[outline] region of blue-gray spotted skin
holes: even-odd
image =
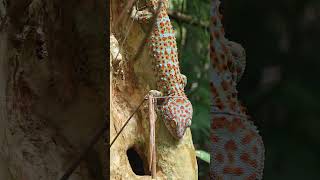
[[[233,50],[235,44],[231,44],[224,36],[224,32],[219,11],[219,6],[220,2],[217,0],[212,0],[210,32],[210,43],[211,73],[211,80],[210,85],[212,97],[212,107],[211,112],[212,116],[211,123],[211,134],[210,139],[211,143],[210,156],[210,180],[261,180],[263,171],[264,161],[264,147],[262,139],[252,121],[250,121],[245,109],[238,100],[236,86],[243,73],[245,66],[245,62],[242,51]],[[237,52],[241,55],[232,55]]]
[[[162,5],[160,6],[160,10],[156,18],[156,24],[148,40],[151,53],[155,60],[153,63],[157,78],[157,89],[165,96],[176,96],[171,98],[166,98],[160,108],[162,118],[167,128],[175,139],[181,139],[183,136],[187,128],[191,126],[191,121],[193,112],[192,105],[185,94],[184,89],[186,82],[185,76],[181,74],[180,70],[175,36],[175,32],[172,27],[167,11],[168,5],[168,0],[162,0]],[[148,0],[147,5],[150,9],[157,10],[159,0]]]

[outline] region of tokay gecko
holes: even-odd
[[[192,105],[185,94],[184,87],[186,86],[187,80],[186,76],[180,73],[177,48],[175,36],[175,32],[172,27],[167,11],[169,3],[168,0],[157,0],[146,0],[147,10],[135,11],[137,10],[132,11],[132,17],[137,20],[144,22],[151,22],[151,19],[156,15],[155,24],[148,40],[149,49],[154,60],[152,63],[155,71],[156,77],[157,91],[153,91],[156,96],[166,96],[160,106],[159,111],[164,122],[167,128],[173,137],[180,140],[184,134],[186,129],[191,126],[191,121],[193,112]]]
[[[237,95],[236,85],[240,79],[245,69],[245,52],[241,45],[227,40],[224,36],[224,30],[221,21],[221,16],[219,12],[220,0],[212,0],[211,9],[210,38],[210,57],[212,66],[211,73],[211,80],[210,85],[213,103],[211,110],[212,117],[211,124],[210,175],[210,179],[215,180],[261,180],[263,171],[264,161],[264,147],[262,139],[252,121],[248,120],[248,116],[245,109],[238,100]]]

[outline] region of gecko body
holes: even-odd
[[[159,13],[156,12],[159,5],[159,0],[146,0],[146,5],[149,10],[140,11],[136,12],[134,18],[147,23],[153,16],[156,16],[155,26],[153,28],[149,38],[148,43],[153,60],[153,65],[156,76],[156,80],[157,90],[160,91],[162,96],[173,96],[165,98],[160,106],[159,111],[164,122],[167,128],[173,137],[180,140],[184,134],[186,129],[191,126],[191,122],[193,111],[191,102],[188,99],[184,91],[184,88],[187,82],[187,78],[180,72],[177,48],[175,34],[167,12],[168,6],[168,0],[160,0]]]
[[[212,117],[211,124],[211,147],[210,152],[211,156],[210,169],[210,179],[215,180],[261,180],[262,176],[264,161],[264,147],[262,139],[257,130],[256,126],[250,121],[245,108],[238,100],[236,86],[240,79],[244,71],[245,65],[245,53],[243,48],[238,44],[227,40],[224,36],[224,32],[219,11],[219,6],[220,2],[217,0],[212,0],[210,34],[210,57],[212,66],[211,73],[211,80],[210,85],[213,103],[211,110]]]

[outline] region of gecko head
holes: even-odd
[[[183,136],[187,128],[191,126],[191,122],[193,111],[191,102],[185,97],[181,97],[183,98],[170,98],[165,101],[162,107],[162,113],[165,124],[167,128],[170,132],[173,137],[177,139],[181,139]]]
[[[161,4],[161,7],[165,8],[163,9],[168,9],[169,5],[169,1],[167,0],[159,0],[157,1],[152,1],[152,7],[154,7],[155,11],[158,7],[160,1]]]

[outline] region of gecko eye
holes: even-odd
[[[175,129],[177,125],[176,121],[172,120],[171,122],[170,120],[170,126]]]

